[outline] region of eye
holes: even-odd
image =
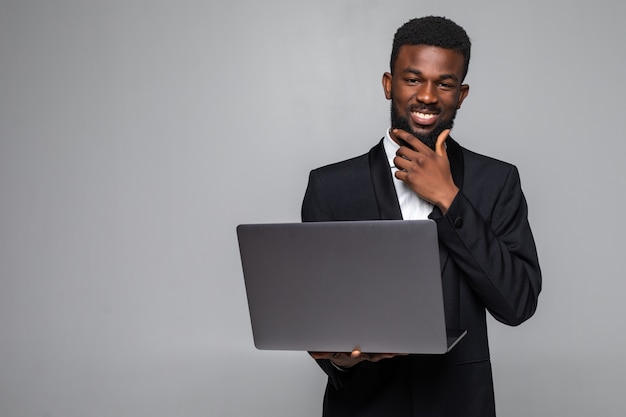
[[[419,84],[420,80],[416,78],[409,78],[405,81],[409,84],[414,85]]]
[[[438,84],[440,88],[447,89],[451,89],[455,88],[455,85],[450,83],[442,82],[441,82]]]

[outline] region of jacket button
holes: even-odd
[[[460,217],[456,217],[454,221],[454,226],[457,228],[461,228],[463,225],[463,219]]]

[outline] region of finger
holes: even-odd
[[[449,135],[450,131],[450,129],[445,129],[438,137],[436,142],[436,146],[435,147],[437,155],[442,156],[446,156],[447,154],[445,143]]]
[[[400,129],[393,129],[390,131],[390,135],[393,140],[401,146],[403,145],[407,145],[406,141],[400,136],[401,134],[406,133],[406,132]]]
[[[398,157],[407,161],[411,161],[410,154],[414,154],[416,153],[412,149],[407,146],[400,146],[396,152],[396,157]]]
[[[410,161],[405,158],[400,156],[397,156],[393,158],[394,166],[400,171],[404,171],[408,169],[410,165]]]
[[[331,354],[328,352],[309,352],[310,356],[315,359],[324,359],[328,358]]]
[[[357,348],[356,348],[351,352],[350,357],[353,358],[357,358],[361,356],[362,352]]]
[[[398,354],[390,353],[380,353],[379,356],[384,359],[396,357],[395,356]]]
[[[399,129],[392,129],[393,136],[397,137],[402,142],[406,143],[407,147],[415,151],[419,152],[423,152],[431,149],[420,140],[413,135],[403,130]]]
[[[368,355],[368,360],[373,362],[377,362],[385,359],[389,359],[394,357],[398,355],[391,353],[375,353],[377,354],[372,354]]]

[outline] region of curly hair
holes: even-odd
[[[464,59],[464,70],[463,77],[467,74],[470,58],[471,42],[465,30],[460,26],[451,20],[444,17],[430,16],[415,18],[407,22],[396,31],[394,38],[390,62],[391,71],[393,74],[393,67],[398,55],[401,46],[406,45],[426,45],[439,47],[453,50],[463,55]]]

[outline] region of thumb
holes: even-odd
[[[314,359],[328,359],[331,354],[327,352],[309,352],[310,356]]]
[[[437,155],[442,156],[447,156],[447,153],[445,143],[449,135],[450,131],[450,129],[445,129],[438,137],[436,142],[435,149]]]

